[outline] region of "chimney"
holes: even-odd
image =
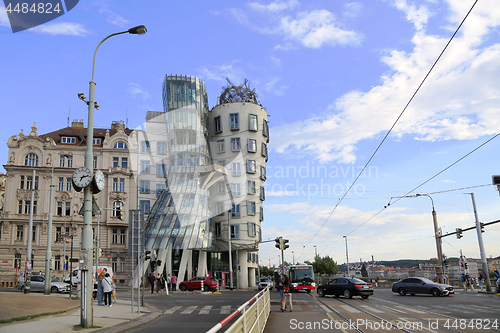
[[[72,122],[72,123],[71,127],[74,128],[84,128],[84,126],[83,119],[77,120],[78,119],[74,119]]]

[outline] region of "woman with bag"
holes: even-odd
[[[292,296],[290,287],[291,287],[290,281],[287,275],[284,274],[283,277],[283,291],[285,298],[283,305],[282,312],[285,312],[286,310],[286,306],[287,300],[288,298],[290,308],[290,312],[292,312]]]
[[[104,278],[102,281],[103,290],[104,294],[104,303],[105,307],[107,304],[110,308],[112,305],[111,301],[112,285],[112,280],[109,274],[110,273],[106,273]]]

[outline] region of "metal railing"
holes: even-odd
[[[223,320],[210,329],[207,333],[214,333],[218,331],[226,324],[233,319],[236,315],[241,314],[241,316],[224,332],[261,333],[263,332],[271,311],[270,304],[270,296],[269,287],[267,287],[245,303]]]

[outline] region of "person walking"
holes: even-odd
[[[112,305],[111,301],[112,285],[112,280],[109,274],[110,273],[106,273],[104,278],[102,281],[104,296],[104,306],[108,306],[111,307]]]
[[[290,310],[291,313],[293,309],[292,306],[292,299],[291,288],[290,290],[291,285],[290,281],[287,275],[284,274],[282,277],[284,282],[283,285],[284,302],[283,311],[286,311],[286,304],[288,299]]]
[[[171,279],[172,287],[172,291],[176,291],[176,288],[177,278],[174,274]]]
[[[111,296],[113,299],[113,303],[116,303],[116,285],[114,279],[112,282],[112,292]]]
[[[167,282],[167,287],[170,294],[171,291],[171,285],[172,283],[171,274],[168,274],[166,282]]]
[[[464,291],[467,291],[466,278],[464,274],[462,274],[461,279]]]
[[[104,269],[99,273],[98,277],[97,296],[98,304],[99,306],[103,306],[103,287],[102,282],[105,277],[105,274],[107,274],[107,270],[106,268],[102,268]]]
[[[148,282],[151,293],[152,295],[154,292],[154,288],[156,277],[155,279],[154,273],[150,273],[150,276],[148,278]]]
[[[279,290],[280,294],[281,306],[280,311],[282,312],[286,311],[284,309],[284,291],[283,289],[284,285],[284,281],[281,276],[278,278],[277,289]]]

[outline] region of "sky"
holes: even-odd
[[[7,139],[23,130],[28,135],[35,121],[39,135],[68,126],[73,119],[83,119],[87,126],[87,107],[76,95],[81,92],[88,94],[94,49],[105,36],[143,24],[149,31],[141,36],[126,34],[110,38],[99,48],[96,61],[96,100],[101,107],[95,114],[94,127],[109,128],[112,121],[123,120],[131,129],[142,125],[147,111],[162,111],[162,82],[165,75],[192,75],[205,81],[210,107],[214,107],[228,77],[236,85],[248,79],[270,116],[270,137],[266,187],[265,218],[262,224],[263,240],[273,240],[280,235],[289,240],[290,248],[285,251],[285,261],[312,261],[315,255],[329,256],[340,264],[346,262],[346,249],[351,262],[375,260],[436,258],[431,197],[443,235],[475,224],[470,192],[474,193],[479,220],[487,223],[499,219],[500,197],[490,178],[500,173],[499,156],[500,138],[495,138],[500,126],[500,7],[495,0],[479,0],[416,94],[417,89],[475,2],[471,0],[377,0],[355,1],[298,0],[270,1],[136,1],[81,1],[72,10],[52,21],[25,31],[12,33],[5,10],[0,8],[0,114],[0,159],[8,160]],[[473,230],[465,233],[460,241],[454,235],[443,238],[442,249],[445,256],[458,257],[461,249],[466,257],[480,258],[477,233]],[[500,257],[500,223],[485,227],[483,237],[486,257]],[[277,265],[279,252],[271,241],[260,245],[261,265]],[[353,183],[366,164],[366,171]]]

